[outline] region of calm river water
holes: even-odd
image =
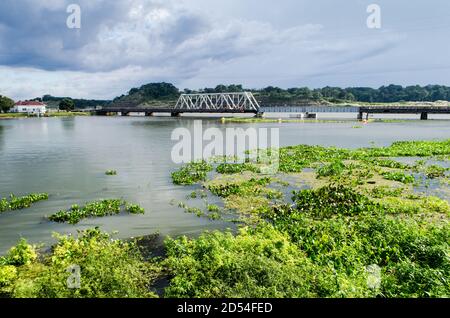
[[[13,212],[6,212],[0,215],[0,255],[23,237],[34,243],[49,243],[53,232],[64,233],[75,233],[77,229],[98,226],[107,231],[118,231],[118,237],[134,237],[158,232],[164,235],[195,235],[204,230],[228,226],[216,221],[212,222],[184,212],[172,202],[186,201],[186,197],[196,187],[180,187],[172,185],[170,173],[178,167],[171,161],[171,150],[175,143],[171,138],[172,131],[179,126],[192,129],[194,121],[190,118],[150,117],[76,117],[72,118],[53,118],[0,120],[0,197],[5,197],[12,193],[22,196],[32,192],[48,192],[50,200],[35,204],[31,208]],[[280,127],[280,142],[282,146],[300,144],[313,144],[343,147],[358,147],[387,145],[396,140],[425,140],[450,138],[450,120],[411,121],[388,123],[371,123],[360,129],[354,129],[355,121],[331,123],[299,123],[221,124],[219,119],[203,119],[204,128],[215,127],[223,130],[232,127]],[[103,198],[119,198],[139,204],[145,208],[147,214],[140,216],[119,215],[111,217],[85,220],[76,226],[51,223],[44,217],[69,206]],[[106,176],[105,171],[109,169],[117,170],[118,176]]]

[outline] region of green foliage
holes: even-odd
[[[15,280],[17,276],[17,271],[15,266],[7,265],[0,265],[0,296],[3,288],[11,285]]]
[[[10,265],[17,266],[28,265],[32,263],[36,260],[37,256],[34,246],[29,245],[25,239],[21,239],[18,244],[10,249],[8,253],[5,257],[0,258],[0,265]]]
[[[207,206],[207,210],[210,212],[218,212],[220,211],[220,207],[216,205],[212,204],[208,204]]]
[[[312,216],[321,218],[326,217],[330,217],[334,215],[356,215],[365,212],[369,212],[380,208],[379,204],[372,201],[367,197],[359,193],[352,188],[342,185],[327,185],[321,188],[313,190],[302,190],[295,193],[292,199],[295,203],[296,210],[302,213],[306,213]]]
[[[258,168],[253,165],[248,163],[238,164],[222,163],[224,164],[221,164],[216,167],[216,171],[221,174],[232,174],[241,173],[245,171],[258,172],[259,172]]]
[[[0,213],[9,210],[19,210],[31,207],[33,203],[49,199],[48,198],[48,194],[46,193],[34,193],[21,197],[17,197],[13,194],[11,194],[9,200],[5,198],[1,199],[0,202]]]
[[[58,242],[53,248],[51,254],[43,256],[43,261],[30,267],[18,267],[18,274],[11,293],[12,297],[41,298],[122,298],[126,297],[131,298],[152,297],[156,295],[148,290],[159,270],[155,264],[144,262],[135,243],[131,242],[124,242],[113,239],[107,234],[100,232],[97,228],[80,232],[79,238],[64,236],[57,236]],[[75,265],[80,267],[80,288],[70,289],[67,283],[70,273],[69,268]]]
[[[73,100],[69,98],[63,98],[59,103],[59,110],[67,111],[71,111],[75,109],[75,104]]]
[[[14,105],[14,101],[11,99],[5,96],[0,95],[0,112],[8,112]]]
[[[88,203],[83,207],[79,207],[78,205],[73,205],[70,210],[63,210],[49,216],[49,220],[55,222],[62,223],[77,224],[83,219],[91,217],[101,217],[119,214],[124,206],[126,211],[133,214],[143,214],[145,210],[137,205],[129,204],[121,200],[117,199],[107,199],[105,200]]]
[[[370,194],[373,198],[380,198],[380,199],[388,196],[393,197],[398,197],[403,194],[404,189],[402,188],[392,188],[385,186],[378,186],[371,189]]]
[[[386,180],[397,181],[406,184],[414,183],[416,181],[415,180],[414,176],[405,174],[406,173],[400,172],[393,172],[389,171],[387,172],[383,172],[382,175]]]
[[[432,179],[443,177],[444,177],[447,170],[447,169],[437,165],[431,165],[427,167],[425,173],[427,178]]]
[[[145,213],[145,209],[136,204],[128,204],[125,209],[126,209],[127,212],[131,214],[143,214]]]
[[[228,182],[222,183],[212,183],[207,185],[208,190],[209,190],[214,194],[220,197],[224,198],[234,195],[238,194],[243,195],[256,195],[260,194],[262,190],[260,186],[266,186],[271,183],[272,179],[268,177],[264,177],[262,178],[253,178],[247,181]]]
[[[450,285],[446,284],[446,278],[450,273],[450,261],[448,257],[450,233],[450,229],[448,223],[443,227],[411,220],[391,219],[383,213],[364,213],[354,217],[348,217],[340,215],[331,218],[313,219],[307,215],[287,206],[280,206],[275,208],[268,215],[278,230],[289,234],[292,240],[316,265],[323,267],[332,264],[338,274],[345,273],[351,275],[361,267],[375,264],[382,268],[381,285],[377,295],[388,297],[446,297],[450,291]]]
[[[271,297],[304,297],[313,296],[316,285],[313,278],[316,274],[314,266],[308,261],[303,253],[290,242],[286,236],[270,227],[265,227],[254,231],[242,229],[237,236],[227,233],[216,232],[203,234],[196,240],[189,240],[185,236],[176,240],[166,239],[166,246],[168,258],[164,263],[168,268],[172,277],[169,287],[165,291],[166,297],[180,297],[187,298],[208,297],[227,298],[242,297],[246,298]]]
[[[106,175],[111,176],[115,176],[117,175],[117,171],[115,170],[107,170],[105,173]]]
[[[345,168],[345,166],[343,162],[339,160],[336,160],[329,164],[325,165],[321,167],[317,170],[317,176],[320,177],[331,177],[340,176],[343,172]]]
[[[174,184],[181,185],[191,185],[197,182],[206,180],[207,173],[213,170],[213,167],[205,161],[197,162],[190,163],[184,166],[177,171],[172,173],[172,179]]]

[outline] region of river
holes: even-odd
[[[193,118],[147,117],[74,117],[70,118],[47,118],[0,120],[0,197],[6,197],[11,193],[22,195],[34,192],[47,192],[50,196],[48,201],[39,202],[28,209],[0,214],[0,254],[4,253],[23,236],[33,243],[50,243],[52,232],[65,233],[75,233],[77,229],[99,226],[106,231],[117,231],[120,238],[140,236],[158,232],[163,235],[195,235],[207,229],[222,228],[229,225],[184,213],[174,202],[185,201],[187,196],[196,187],[179,187],[172,184],[170,175],[178,166],[171,161],[171,150],[176,142],[171,141],[172,130],[179,127],[193,128]],[[311,144],[352,148],[387,145],[398,140],[426,140],[450,138],[450,120],[435,120],[423,121],[413,120],[399,122],[360,124],[355,121],[307,123],[294,123],[222,124],[218,118],[202,118],[204,128],[216,127],[222,130],[232,127],[257,127],[280,128],[280,145]],[[52,223],[46,220],[45,216],[74,205],[103,198],[122,198],[127,201],[140,204],[146,211],[145,215],[121,215],[83,221],[76,226]],[[109,169],[117,170],[118,176],[106,176],[105,171]],[[358,130],[354,126],[364,126]]]

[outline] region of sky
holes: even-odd
[[[260,88],[268,86],[290,87],[359,86],[377,87],[390,84],[411,85],[441,84],[450,86],[450,1],[444,0],[219,0],[1,0],[0,5],[0,93],[16,100],[34,98],[46,94],[94,99],[111,99],[146,83],[164,81],[173,83],[179,88],[196,89],[224,84],[241,84],[249,88]],[[380,11],[379,28],[368,28],[367,20],[373,21],[373,11],[368,12],[368,5],[376,4]],[[73,3],[80,8],[80,20],[73,20],[73,11],[66,10]],[[68,27],[67,21],[80,21],[79,28]]]

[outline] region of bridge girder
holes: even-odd
[[[179,98],[175,107],[178,110],[210,110],[213,112],[220,112],[221,110],[234,111],[238,112],[241,111],[249,111],[260,112],[260,106],[251,92],[237,92],[235,93],[221,93],[199,94],[182,94]]]

